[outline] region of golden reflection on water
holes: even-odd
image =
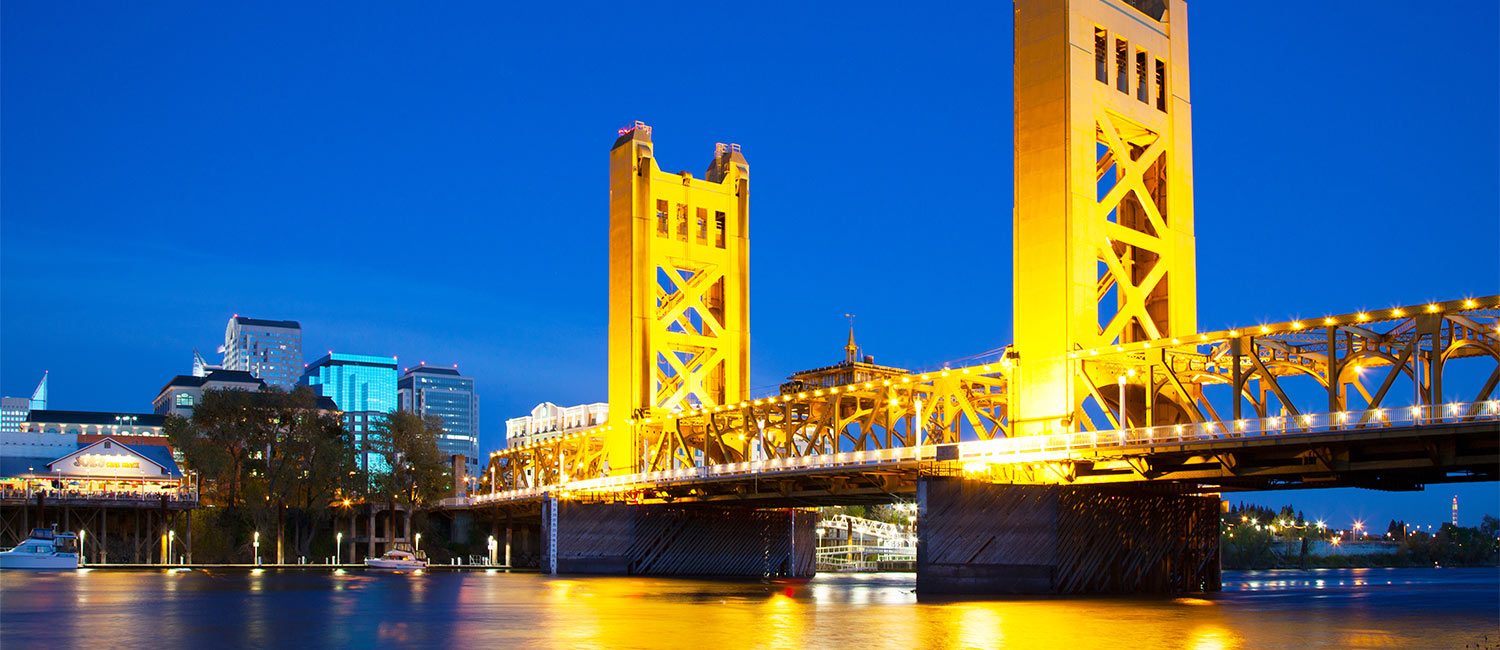
[[[1232,650],[1241,646],[1238,636],[1234,634],[1232,630],[1216,624],[1203,624],[1193,629],[1188,638],[1188,647],[1194,650]]]
[[[195,571],[183,573],[102,571],[32,576],[2,575],[0,640],[7,647],[31,647],[38,639],[59,647],[366,647],[370,645],[551,648],[684,647],[724,650],[743,648],[1184,648],[1192,650],[1233,650],[1268,647],[1461,647],[1495,630],[1496,578],[1488,573],[1466,586],[1441,583],[1457,573],[1383,574],[1374,579],[1339,573],[1252,575],[1236,578],[1231,593],[1189,598],[1085,598],[918,601],[910,575],[823,576],[811,581],[730,582],[641,578],[560,578],[502,572],[396,574],[349,572]]]
[[[957,626],[959,643],[963,646],[981,648],[1001,646],[1004,641],[1003,622],[1002,615],[987,604],[958,605],[953,612]]]

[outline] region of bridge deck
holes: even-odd
[[[750,501],[758,505],[831,505],[885,502],[913,494],[919,475],[960,475],[1007,484],[1087,485],[1108,484],[1189,493],[1193,492],[1352,486],[1394,490],[1418,489],[1429,483],[1495,480],[1500,477],[1500,402],[1489,402],[1472,415],[1451,418],[1427,411],[1402,421],[1383,413],[1378,421],[1360,425],[1361,418],[1345,414],[1300,416],[1301,421],[1272,418],[1256,421],[1260,430],[1217,431],[1212,424],[962,442],[706,466],[577,481],[450,500],[444,506],[456,509],[499,507],[526,510],[551,493],[565,499],[642,503]]]

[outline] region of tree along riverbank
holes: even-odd
[[[1359,522],[1350,530],[1331,530],[1323,522],[1307,520],[1289,505],[1276,512],[1267,508],[1242,504],[1229,510],[1223,517],[1221,524],[1222,567],[1226,569],[1401,567],[1461,567],[1500,566],[1500,543],[1500,519],[1486,515],[1478,528],[1443,524],[1433,532],[1415,530],[1404,522],[1392,521],[1383,534],[1370,532]]]

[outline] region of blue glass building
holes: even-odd
[[[302,384],[310,387],[319,394],[331,398],[342,413],[345,425],[353,434],[360,469],[373,474],[389,472],[389,466],[383,453],[388,442],[378,431],[386,414],[398,408],[397,387],[398,370],[396,357],[349,354],[331,352],[308,366],[301,379]]]
[[[422,365],[407,369],[398,382],[398,392],[402,410],[424,416],[433,415],[442,419],[444,432],[438,441],[438,448],[448,456],[463,454],[468,476],[476,476],[479,470],[478,449],[479,422],[478,403],[472,378],[462,376],[456,369]]]

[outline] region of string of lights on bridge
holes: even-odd
[[[669,413],[663,418],[668,421],[770,404],[851,393],[948,377],[955,373],[968,376],[983,376],[995,373],[997,365],[1002,371],[1010,369],[1011,361],[1002,357],[998,362],[913,373],[894,378],[862,382],[741,401],[737,404],[706,406],[697,403],[688,411]],[[1307,320],[1294,320],[1242,329],[1234,328],[1179,337],[1123,344],[1107,348],[1092,348],[1069,353],[1070,358],[1183,346],[1213,344],[1240,337],[1246,330],[1263,335],[1293,333],[1308,330]],[[1398,319],[1420,313],[1439,314],[1457,310],[1500,309],[1500,295],[1397,307],[1380,311],[1362,311],[1354,314],[1323,317],[1320,322],[1324,327],[1356,326]],[[614,429],[611,423],[568,434],[560,435],[490,453],[492,459],[505,453],[551,447],[565,441],[601,434]],[[653,418],[626,419],[627,425],[652,423]],[[1244,420],[1236,422],[1236,428],[1243,430]],[[892,398],[891,405],[899,405],[899,398]],[[1377,412],[1376,417],[1384,417],[1382,409]],[[1500,325],[1496,325],[1496,333],[1500,336]],[[1412,407],[1414,416],[1420,407]],[[1333,414],[1337,417],[1347,414]]]

